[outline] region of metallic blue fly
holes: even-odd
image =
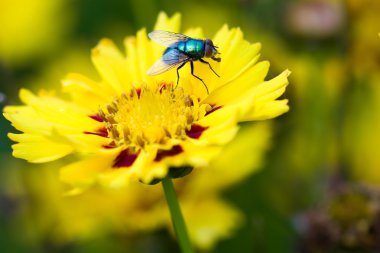
[[[211,70],[219,77],[219,75],[215,72],[210,63],[202,59],[205,57],[210,58],[215,61],[220,62],[222,59],[217,57],[218,53],[217,48],[210,39],[203,40],[199,39],[195,39],[181,34],[164,31],[153,31],[148,34],[149,38],[158,43],[167,47],[163,54],[162,58],[155,62],[147,72],[148,75],[157,75],[165,72],[177,66],[177,88],[179,80],[179,70],[188,62],[190,62],[191,70],[191,74],[203,83],[208,93],[209,93],[207,86],[202,79],[194,74],[194,69],[193,62],[198,60],[203,63],[208,64]]]

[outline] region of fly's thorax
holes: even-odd
[[[179,51],[180,51],[189,56],[190,58],[195,59],[199,59],[203,57],[204,57],[205,42],[202,40],[193,39],[189,39],[189,40],[178,43],[177,47]]]

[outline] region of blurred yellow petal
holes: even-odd
[[[186,219],[190,237],[193,242],[202,250],[209,250],[213,248],[218,240],[230,237],[231,235],[237,228],[243,220],[241,213],[226,203],[215,197],[205,196],[201,200],[193,202],[184,200],[182,202],[183,212]]]
[[[172,17],[168,17],[166,13],[164,12],[160,12],[157,19],[156,23],[154,27],[154,30],[165,30],[175,32],[179,32],[180,28],[181,20],[181,14],[177,13],[175,13]]]
[[[108,152],[110,153],[98,154],[97,156],[81,160],[77,162],[72,163],[65,166],[60,169],[60,179],[64,182],[70,184],[74,184],[85,188],[94,183],[99,175],[99,173],[102,173],[112,168],[113,163],[117,153],[113,152]]]
[[[230,142],[221,150],[217,158],[212,160],[207,169],[197,169],[192,172],[193,176],[186,188],[191,194],[197,194],[201,195],[205,192],[213,191],[227,187],[243,179],[257,170],[262,166],[262,162],[263,153],[268,150],[270,144],[271,130],[271,125],[267,122],[258,122],[243,126],[235,138]],[[238,161],[235,159],[239,157]]]

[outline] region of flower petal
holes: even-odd
[[[226,99],[227,104],[209,116],[214,116],[214,114],[221,114],[224,110],[235,111],[239,121],[258,120],[273,118],[287,111],[288,109],[287,100],[274,100],[283,94],[288,83],[288,78],[290,71],[286,70],[276,77],[268,81],[262,82],[261,84],[254,86],[239,97],[239,99],[232,99],[228,100],[228,97],[222,96],[226,92],[221,92],[219,96],[215,95],[214,99],[219,100]]]
[[[289,100],[285,99],[283,100],[269,101],[262,106],[258,108],[252,110],[242,119],[243,121],[262,120],[270,119],[281,115],[289,111],[288,101]]]
[[[262,164],[263,153],[268,150],[270,144],[271,130],[272,125],[265,121],[242,126],[235,138],[223,148],[216,159],[212,159],[207,169],[194,169],[191,176],[191,180],[186,187],[193,190],[193,194],[202,194],[202,192],[208,192],[217,191],[225,188],[241,180],[261,168]],[[237,157],[241,158],[237,163],[236,159]]]
[[[14,157],[21,158],[26,160],[32,163],[43,163],[53,161],[57,159],[61,158],[73,152],[74,150],[73,146],[66,142],[58,142],[50,138],[39,135],[23,134],[15,134],[9,133],[8,136],[10,139],[19,143],[12,145],[13,153],[12,153]]]
[[[181,202],[184,215],[186,219],[190,237],[193,242],[200,248],[206,251],[213,248],[218,240],[229,237],[239,225],[242,221],[243,217],[241,213],[226,202],[215,196],[204,196],[203,194],[202,199],[191,200],[185,199]]]
[[[285,92],[285,89],[288,83],[287,77],[290,75],[290,71],[286,70],[278,76],[268,81],[261,84],[254,89],[251,94],[255,102],[243,116],[241,121],[256,120],[261,120],[273,118],[278,116],[288,111],[289,107],[287,104],[288,100],[275,100]],[[247,97],[249,98],[249,94]]]
[[[181,20],[181,16],[179,13],[175,13],[173,16],[169,18],[166,14],[165,12],[160,12],[157,19],[156,23],[154,27],[154,30],[164,30],[174,32],[179,32],[180,28]]]
[[[214,44],[218,46],[218,50],[221,52],[221,56],[222,60],[220,64],[220,70],[223,75],[221,76],[220,85],[230,82],[242,73],[249,68],[257,61],[257,57],[261,47],[260,43],[256,43],[252,44],[247,41],[243,39],[243,34],[239,28],[227,29],[229,28],[225,25],[218,31],[213,40]]]
[[[264,79],[267,74],[269,67],[269,62],[264,61],[255,65],[235,79],[231,82],[227,83],[215,90],[205,99],[204,103],[214,104],[219,105],[223,105],[231,103],[238,101],[241,97],[245,95],[245,91],[252,89],[252,87],[256,86],[264,81]]]
[[[92,51],[92,60],[97,70],[110,89],[112,89],[115,94],[120,94],[125,91],[130,89],[132,87],[133,81],[130,77],[130,71],[127,66],[128,66],[124,56],[121,53],[111,40],[107,39],[103,39]]]
[[[131,79],[131,83],[135,86],[139,86],[144,83],[145,84],[147,83],[148,79],[152,79],[146,73],[150,66],[154,63],[154,59],[150,56],[153,54],[152,42],[148,40],[147,34],[145,29],[142,29],[137,32],[137,37],[127,37],[124,42],[125,48],[126,46],[127,58],[126,63],[129,69],[129,74]]]
[[[103,83],[99,83],[92,80],[82,75],[74,73],[70,73],[72,74],[68,74],[62,82],[63,91],[71,95],[73,99],[76,103],[81,105],[85,107],[97,110],[100,104],[108,103],[110,98],[116,96],[112,89],[110,89]]]
[[[111,151],[99,153],[89,158],[78,161],[65,166],[60,169],[60,177],[61,181],[71,185],[75,185],[79,187],[84,188],[94,183],[98,180],[99,174],[111,170],[112,165],[120,149],[110,150]]]
[[[106,148],[109,143],[110,143],[110,139],[102,137],[97,135],[87,134],[69,134],[71,135],[67,135],[67,138],[70,142],[75,148],[78,153],[86,154],[87,153],[93,153],[97,152],[102,149]]]
[[[33,108],[26,106],[5,106],[3,115],[6,119],[10,121],[15,128],[20,131],[32,134],[40,134],[42,135],[46,133],[51,131],[51,123],[39,117],[35,110]],[[34,124],[30,124],[31,121]]]
[[[152,168],[151,165],[156,155],[155,149],[151,149],[149,152],[145,150],[141,150],[137,157],[131,166],[126,168],[114,169],[106,171],[100,175],[100,181],[102,184],[117,188],[127,185],[129,182],[141,180],[145,183],[149,183],[156,177],[162,176],[166,175],[168,168],[163,167],[159,168]],[[164,169],[166,171],[160,171]]]
[[[237,124],[236,125],[236,120],[235,115],[231,114],[229,116],[229,118],[222,114],[228,110],[222,108],[219,112],[215,112],[214,117],[206,117],[200,121],[201,124],[205,124],[207,127],[207,124],[214,124],[206,130],[205,130],[197,141],[201,143],[203,142],[209,145],[222,145],[230,141],[236,134],[239,128]],[[223,120],[223,123],[217,124],[210,119],[219,120]],[[217,116],[222,116],[217,119],[216,115]]]
[[[23,102],[30,107],[34,109],[37,115],[36,119],[45,120],[52,128],[52,126],[62,132],[81,132],[89,130],[96,129],[103,125],[99,122],[88,117],[93,113],[92,111],[73,103],[68,102],[54,97],[40,96],[36,96],[32,93],[25,89],[20,89],[20,97]],[[24,115],[29,116],[33,115],[28,111],[24,111]]]

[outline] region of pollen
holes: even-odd
[[[108,133],[108,137],[111,137],[116,145],[124,145],[138,149],[154,144],[163,145],[167,144],[169,140],[182,140],[187,137],[186,133],[191,129],[194,123],[205,116],[213,108],[208,104],[200,104],[197,97],[185,93],[183,89],[179,87],[173,90],[171,85],[164,84],[155,89],[147,87],[137,88],[132,89],[129,94],[125,93],[113,100],[110,104],[106,105],[99,111],[99,115],[103,120]]]

